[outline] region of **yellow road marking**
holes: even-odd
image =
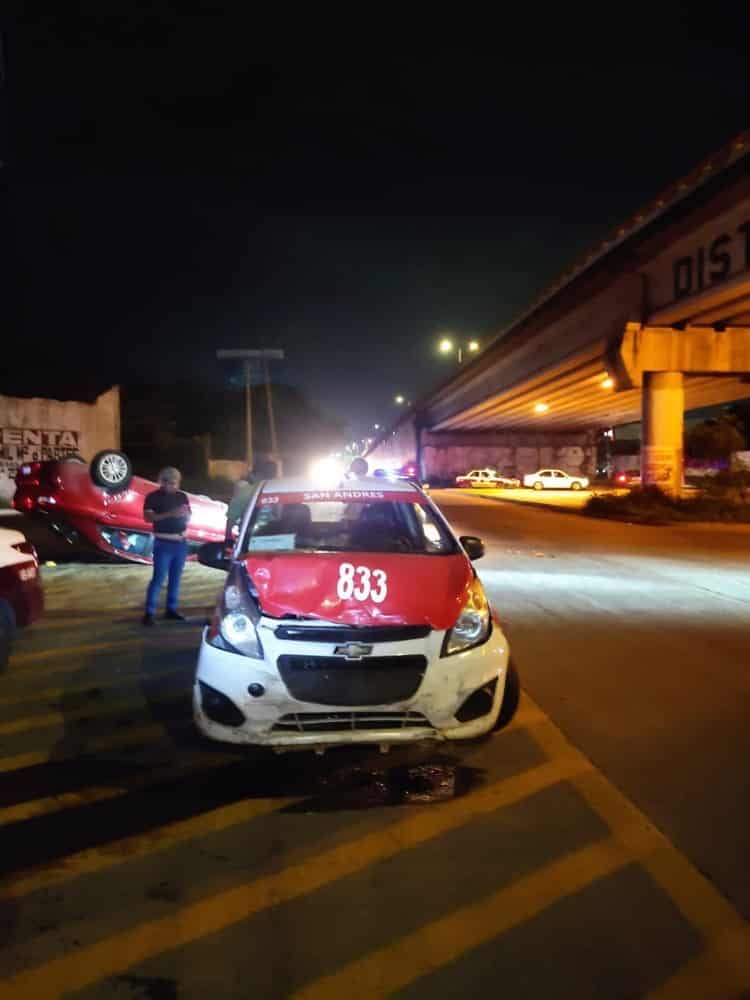
[[[61,687],[36,690],[31,693],[5,698],[0,698],[0,707],[14,706],[31,702],[38,704],[44,702],[56,701],[69,694],[85,692],[95,688],[103,688],[114,687],[126,684],[131,681],[150,681],[187,672],[185,667],[170,667],[163,670],[143,672],[139,663],[135,669],[121,672],[115,677],[101,679],[97,678]]]
[[[95,751],[117,750],[121,746],[125,746],[137,743],[163,739],[168,733],[164,726],[155,724],[131,730],[125,730],[114,739],[110,736],[95,740],[85,741],[81,751],[59,755],[53,751],[34,751],[7,758],[0,758],[0,774],[49,763],[79,758]]]
[[[22,718],[0,723],[0,735],[9,735],[26,731],[65,725],[80,719],[98,719],[124,712],[138,712],[153,703],[164,703],[184,698],[190,690],[186,690],[163,695],[148,703],[142,695],[138,701],[126,700],[104,703],[100,702],[65,712],[57,711],[45,714],[29,715]]]
[[[620,869],[634,859],[616,840],[607,839],[578,850],[541,868],[479,901],[465,906],[350,963],[331,975],[320,978],[293,994],[296,1000],[348,1000],[352,997],[385,997],[459,958],[463,954],[533,918],[546,908]]]
[[[710,946],[671,977],[661,986],[647,994],[646,1000],[704,1000],[708,997],[735,998],[746,998],[750,990],[750,973],[748,957],[750,953],[750,930],[745,927],[723,933],[713,940]]]
[[[69,656],[82,655],[116,649],[129,646],[142,645],[144,641],[142,637],[95,643],[89,643],[76,646],[61,646],[55,649],[47,649],[24,653],[15,654],[11,656],[10,663],[11,667],[33,663],[37,661]]]
[[[222,755],[190,755],[180,760],[176,766],[153,770],[127,779],[121,783],[104,786],[90,786],[79,792],[67,792],[19,803],[0,809],[0,826],[22,821],[57,812],[115,798],[190,774],[215,768],[243,759],[240,754],[227,749]]]
[[[104,845],[68,855],[48,866],[41,867],[16,877],[11,876],[0,884],[0,897],[5,898],[19,898],[29,893],[83,876],[101,872],[125,863],[171,849],[179,844],[231,828],[280,809],[299,800],[287,797],[276,799],[247,799],[186,819],[163,825],[147,832],[108,842]]]
[[[694,962],[696,982],[700,982],[700,970],[710,966],[716,975],[714,982],[715,995],[730,996],[729,988],[735,980],[750,984],[750,947],[727,949],[724,942],[741,940],[750,941],[750,927],[731,904],[691,862],[613,785],[591,766],[587,771],[582,771],[572,779],[572,784],[594,811],[600,816],[624,847],[642,853],[642,865],[654,881],[668,896],[690,925],[698,931],[706,942],[707,955],[714,957]],[[577,751],[553,723],[549,719],[532,730],[533,738],[551,758],[561,754],[569,758],[588,759]],[[723,958],[723,976],[717,970],[719,958]]]
[[[235,924],[262,910],[308,894],[331,882],[347,877],[375,863],[415,847],[448,831],[465,825],[475,817],[510,805],[571,777],[590,764],[567,758],[548,762],[521,774],[489,786],[468,797],[442,804],[439,808],[426,807],[382,831],[374,832],[288,867],[281,871],[235,887],[181,908],[164,918],[149,921],[39,966],[5,979],[0,985],[0,1000],[22,996],[49,997],[75,991],[167,951],[183,946]]]
[[[122,796],[137,788],[142,788],[168,779],[164,772],[157,771],[141,778],[128,779],[126,785],[90,786],[81,792],[65,793],[37,799],[4,808],[0,807],[0,826],[88,804]],[[188,769],[200,769],[211,766],[219,766],[223,763],[242,759],[242,751],[227,744],[223,748],[221,757],[217,757],[214,764],[204,764],[205,760],[214,760],[203,754],[191,759],[192,762],[185,765]],[[538,709],[522,705],[512,724],[512,728],[531,727],[547,717]],[[35,763],[46,763],[44,758],[35,759]],[[14,760],[25,760],[27,755]],[[182,770],[183,760],[177,770]],[[0,757],[0,771],[2,771],[2,761]],[[9,767],[8,770],[18,769]]]
[[[14,674],[12,670],[5,677],[11,680],[26,682],[27,680],[36,683],[39,678],[57,674],[77,674],[84,670],[90,671],[101,666],[103,662],[107,663],[104,653],[108,650],[114,656],[122,654],[128,655],[131,651],[125,648],[115,648],[103,643],[98,656],[89,662],[73,661],[51,664],[45,663],[32,667],[24,668]],[[152,647],[153,651],[164,657],[191,651],[193,647],[183,644],[165,645]],[[135,648],[133,643],[131,660],[135,657],[139,657],[148,647]],[[128,644],[122,643],[123,647]],[[197,656],[197,646],[195,650]]]

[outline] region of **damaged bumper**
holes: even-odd
[[[265,655],[263,661],[213,647],[204,630],[193,694],[194,719],[199,730],[209,738],[228,743],[262,745],[278,748],[317,748],[355,743],[389,745],[431,740],[471,739],[485,734],[494,727],[502,704],[509,657],[507,640],[497,624],[485,644],[452,656],[440,656],[445,631],[433,631],[426,637],[407,641],[376,643],[370,656],[351,660],[336,655],[334,643],[283,641],[274,634],[278,622],[263,620],[258,629]]]

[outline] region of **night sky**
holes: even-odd
[[[447,376],[451,364],[435,353],[436,338],[444,330],[488,340],[569,264],[672,181],[750,124],[747,27],[721,3],[686,15],[680,5],[636,7],[585,22],[566,12],[559,21],[445,23],[429,38],[383,20],[377,32],[365,23],[297,23],[291,6],[284,27],[226,17],[206,5],[203,15],[156,3],[141,15],[124,5],[101,5],[5,27],[5,190],[3,327],[19,347],[13,364],[20,389],[94,376],[104,381],[228,380],[231,370],[213,359],[217,347],[283,347],[289,357],[274,376],[304,390],[315,404],[349,421],[356,436],[394,417],[393,393],[414,397]]]

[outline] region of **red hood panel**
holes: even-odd
[[[267,553],[246,555],[244,562],[257,590],[262,611],[273,618],[291,614],[355,626],[400,625],[430,625],[433,629],[442,630],[453,626],[466,599],[472,578],[472,568],[464,555],[435,556],[346,552],[342,553]],[[354,566],[353,575],[348,566]]]

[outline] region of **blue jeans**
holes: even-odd
[[[180,581],[188,551],[187,541],[159,539],[157,537],[154,541],[153,556],[153,575],[147,590],[145,614],[154,615],[159,594],[165,579],[168,575],[167,604],[167,610],[174,611],[178,609]]]

